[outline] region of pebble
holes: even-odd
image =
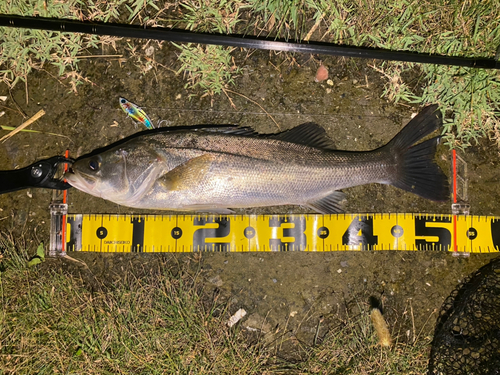
[[[153,54],[155,50],[153,46],[149,46],[151,47],[146,48],[145,52],[146,56],[150,56],[153,55]]]
[[[327,79],[328,77],[328,70],[321,64],[318,69],[315,76],[315,82],[321,82]]]
[[[231,327],[234,325],[246,315],[247,313],[244,309],[240,309],[232,316],[231,316],[227,323],[228,326]]]

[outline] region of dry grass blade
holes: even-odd
[[[4,142],[6,140],[10,138],[27,127],[28,126],[40,118],[44,115],[45,115],[45,111],[43,109],[36,113],[36,114],[16,128],[12,131],[1,138],[0,137],[0,142]]]
[[[281,128],[277,121],[273,118],[273,116],[269,113],[257,102],[240,93],[227,89],[224,90],[237,95],[238,95],[246,99],[255,104],[265,112],[271,119],[276,125],[278,128],[280,132],[281,130]]]
[[[305,42],[308,42],[313,34],[319,26],[320,24],[323,20],[327,11],[329,10],[330,6],[331,5],[328,5],[324,12],[319,15],[319,17],[317,17],[316,21],[304,39]]]
[[[44,132],[35,130],[24,129],[20,131],[26,132],[33,133],[45,134],[55,136],[63,137],[68,138],[71,142],[71,140],[68,136],[61,134],[48,132]],[[16,128],[8,126],[0,125],[0,127],[2,130],[6,130],[11,131],[16,129]]]
[[[109,58],[118,59],[123,57],[123,55],[119,54],[121,55],[79,55],[75,57],[78,59],[86,59],[103,58]]]

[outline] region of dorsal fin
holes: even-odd
[[[205,131],[208,132],[216,132],[233,135],[246,136],[258,136],[262,135],[256,132],[256,131],[249,127],[243,126],[245,127],[236,126],[232,126],[234,127],[210,127],[200,128],[199,130]]]
[[[309,123],[305,123],[287,131],[271,136],[271,138],[277,139],[288,142],[300,144],[321,149],[335,149],[334,143],[326,134],[325,130],[317,124],[311,122]]]

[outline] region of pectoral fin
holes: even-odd
[[[199,184],[205,177],[209,170],[211,165],[215,158],[214,155],[206,154],[195,158],[194,158],[178,166],[158,179],[157,183],[165,188],[165,190],[171,191],[178,190],[187,190]]]

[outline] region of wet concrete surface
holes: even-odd
[[[376,148],[388,142],[418,110],[402,104],[396,106],[382,98],[384,80],[369,67],[372,61],[326,58],[322,61],[330,70],[330,81],[313,82],[318,61],[306,56],[295,56],[296,63],[283,55],[264,52],[236,53],[236,62],[243,72],[229,89],[249,98],[228,92],[234,103],[235,109],[225,95],[188,98],[194,92],[186,89],[182,74],[177,75],[176,49],[165,44],[161,48],[156,45],[154,59],[170,69],[159,67],[143,74],[132,56],[125,62],[103,58],[86,59],[80,63],[82,74],[91,82],[78,87],[78,94],[72,93],[66,81],[56,80],[50,70],[32,73],[27,82],[28,104],[24,85],[20,84],[9,94],[7,86],[0,84],[0,95],[7,95],[5,114],[0,120],[3,125],[16,126],[23,122],[22,112],[31,117],[41,108],[47,112],[30,129],[60,134],[20,133],[0,145],[0,169],[9,170],[25,166],[41,159],[61,154],[69,147],[72,156],[81,155],[142,130],[119,107],[118,98],[122,96],[142,106],[154,122],[166,126],[205,124],[237,124],[251,127],[261,133],[273,133],[313,121],[324,127],[338,149],[358,151]],[[432,332],[439,306],[460,280],[489,261],[496,254],[476,254],[466,258],[440,252],[378,252],[286,253],[215,253],[166,255],[168,261],[193,264],[201,270],[200,277],[207,291],[218,290],[231,301],[231,310],[243,308],[249,313],[242,322],[243,326],[268,332],[290,332],[305,343],[311,343],[321,319],[320,336],[335,326],[337,317],[350,313],[368,310],[368,296],[374,296],[382,300],[387,317],[396,334],[406,335],[407,330],[426,333]],[[50,190],[28,189],[0,196],[0,229],[29,238],[34,245],[41,241],[48,242]],[[469,198],[472,215],[499,215],[498,166],[500,160],[494,144],[484,141],[460,154],[468,164]],[[389,186],[366,185],[345,190],[347,197],[346,213],[396,212],[451,214],[450,202],[437,204]],[[131,272],[138,263],[149,264],[157,255],[70,254],[85,261],[96,276],[119,284],[124,272]],[[69,193],[69,212],[74,213],[161,213],[126,208],[72,189]],[[286,206],[240,210],[236,213],[301,213],[309,211],[299,207]],[[438,164],[450,175],[450,151],[442,144],[437,153]],[[257,102],[275,119],[279,126],[267,115],[253,101]],[[120,49],[126,58],[129,53]]]

